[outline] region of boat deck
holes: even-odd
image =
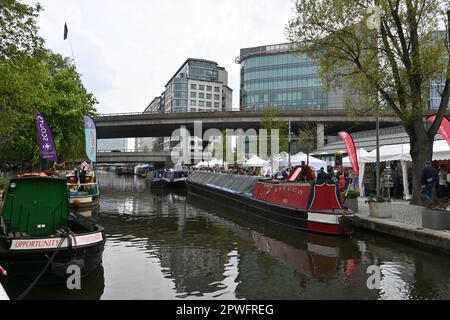
[[[0,284],[0,300],[10,300],[8,296],[1,283]]]

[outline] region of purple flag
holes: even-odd
[[[43,117],[39,112],[35,112],[35,116],[36,132],[37,134],[40,153],[41,158],[57,162],[58,160],[57,152],[51,131],[46,121]]]

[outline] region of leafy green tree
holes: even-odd
[[[320,72],[325,85],[329,88],[350,88],[355,94],[348,104],[364,105],[368,108],[381,106],[396,114],[402,122],[410,138],[413,173],[413,196],[412,203],[420,203],[420,175],[426,161],[431,161],[433,142],[448,105],[450,94],[450,52],[449,48],[450,30],[448,1],[436,0],[375,0],[357,1],[335,0],[297,0],[295,8],[296,15],[288,24],[287,31],[290,41],[298,46],[298,51],[320,61]],[[434,123],[430,126],[425,123],[423,114],[428,104],[431,83],[440,83],[441,100]]]
[[[161,147],[160,144],[159,139],[158,139],[154,141],[152,147],[152,151],[155,152],[159,152],[161,151]]]
[[[39,161],[38,149],[33,117],[35,111],[40,111],[47,120],[52,131],[60,158],[67,160],[77,158],[84,155],[84,134],[83,115],[96,115],[94,106],[97,102],[94,96],[85,89],[75,67],[70,60],[52,52],[44,48],[44,41],[37,34],[38,28],[35,20],[42,8],[39,4],[34,7],[25,5],[13,0],[0,0],[0,150],[1,148],[0,160],[19,161]]]

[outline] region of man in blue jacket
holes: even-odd
[[[421,181],[422,186],[421,195],[422,200],[425,202],[425,206],[428,208],[432,207],[433,201],[433,189],[437,182],[439,177],[437,171],[431,166],[431,162],[427,161],[425,166],[422,172]]]

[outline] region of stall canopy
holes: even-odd
[[[296,154],[291,156],[291,166],[296,166],[300,165],[303,160],[306,164],[308,161],[308,155],[302,152],[300,152]],[[325,169],[327,168],[327,164],[326,162],[319,159],[315,158],[310,155],[309,158],[309,166],[310,166],[315,170],[320,170],[321,166]],[[289,166],[288,165],[289,159],[285,158],[279,162],[280,166],[285,167]]]
[[[356,150],[356,151],[358,159],[358,163],[364,163],[366,162],[368,158],[367,158],[370,153],[368,152],[363,148],[360,148]],[[342,159],[343,165],[343,166],[348,167],[352,166],[351,165],[349,158],[350,157],[346,157]]]
[[[255,155],[252,157],[243,164],[243,167],[263,167],[266,163],[267,161],[261,158],[256,155]]]

